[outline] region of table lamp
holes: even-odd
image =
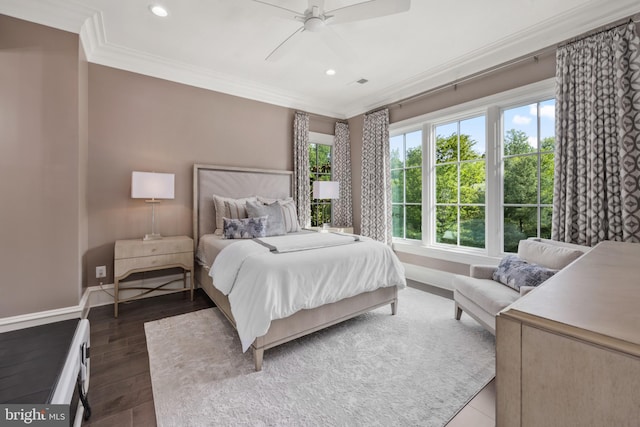
[[[339,199],[339,182],[335,181],[313,181],[313,195],[314,199]],[[324,222],[324,216],[323,219],[323,229],[327,229],[330,225]]]
[[[174,199],[174,185],[175,175],[168,173],[142,172],[132,171],[131,198],[144,198],[146,203],[150,203],[152,207],[152,212],[151,225],[152,223],[151,233],[145,235],[143,240],[153,240],[163,238],[160,234],[156,232],[155,223],[155,205],[161,202],[158,199]]]

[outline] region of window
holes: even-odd
[[[555,114],[555,100],[545,101],[503,110],[503,237],[503,252],[517,252],[518,242],[528,237],[551,238],[551,224],[554,174]]]
[[[406,246],[406,250],[415,253],[427,253],[453,260],[463,257],[479,262],[481,256],[500,257],[505,252],[515,252],[519,241],[530,236],[550,238],[553,190],[555,126],[554,121],[553,78],[545,81],[391,125],[390,133],[391,176],[392,182],[393,235],[398,244],[400,239],[420,241],[427,251]]]
[[[395,136],[390,139],[393,225],[392,236],[397,237],[422,240],[422,234],[422,131],[420,130]]]
[[[485,248],[485,168],[485,128],[486,116],[477,117],[435,126],[435,210],[435,241],[439,243],[480,248]]]
[[[313,182],[318,181],[331,181],[332,153],[332,146],[319,143],[309,143],[310,184],[311,216],[311,226],[320,226],[326,223],[330,223],[332,218],[331,199],[313,199]]]

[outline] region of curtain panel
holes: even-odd
[[[552,239],[592,246],[603,240],[640,242],[640,42],[634,23],[606,31],[559,48],[556,55],[556,139]]]
[[[351,169],[350,142],[349,128],[347,123],[341,122],[336,122],[335,127],[333,154],[332,179],[339,182],[339,199],[334,200],[332,205],[333,215],[333,225],[337,227],[352,227],[353,223],[352,210]]]
[[[389,137],[389,112],[387,108],[364,116],[362,159],[362,189],[361,234],[379,241],[390,244],[392,240],[392,218]]]
[[[293,177],[294,181],[293,196],[297,207],[298,215],[298,220],[301,227],[309,227],[311,218],[310,186],[309,165],[309,114],[302,112],[296,112],[294,118],[294,169]]]

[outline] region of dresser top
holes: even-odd
[[[162,237],[161,239],[145,240],[141,238],[136,239],[118,240],[115,242],[116,246],[126,246],[146,244],[152,245],[165,242],[169,244],[174,243],[184,242],[185,241],[192,242],[192,238],[185,236],[171,236],[167,237]]]
[[[70,349],[79,319],[72,319],[4,333],[0,334],[0,403],[39,404],[45,404],[50,402],[61,372]]]
[[[546,322],[544,326],[555,330],[554,323],[561,332],[562,324],[582,331],[587,339],[589,335],[596,334],[605,340],[622,341],[624,346],[630,344],[632,349],[640,351],[640,244],[605,241],[600,243],[589,252],[561,271],[535,290],[506,308],[503,313],[524,319],[541,319]]]

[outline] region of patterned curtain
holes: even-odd
[[[362,159],[362,201],[361,234],[385,243],[392,243],[392,216],[391,193],[389,140],[389,113],[388,108],[380,111],[365,115],[364,121]]]
[[[603,240],[640,242],[640,41],[633,23],[626,25],[578,41],[558,49],[556,57],[556,129],[555,172],[552,239],[592,246]]]
[[[335,127],[333,154],[332,179],[339,182],[340,188],[339,199],[333,201],[332,205],[333,217],[333,225],[337,227],[352,227],[353,222],[352,213],[351,169],[350,144],[349,128],[347,123],[341,122],[336,122]]]
[[[311,218],[310,188],[309,165],[309,114],[302,112],[296,112],[294,119],[294,171],[293,175],[294,183],[293,194],[298,212],[298,220],[301,227],[309,227]]]

